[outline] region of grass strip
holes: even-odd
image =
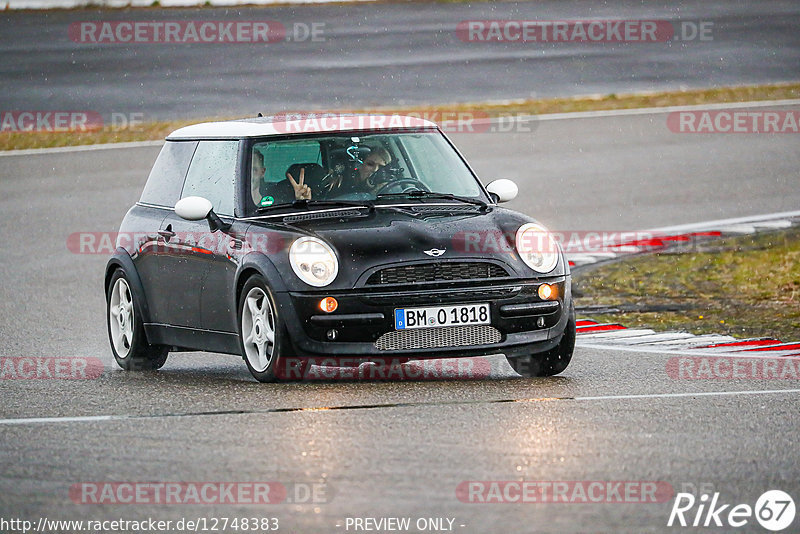
[[[519,100],[506,102],[464,103],[421,106],[339,109],[325,111],[346,112],[400,114],[415,113],[433,117],[444,116],[452,117],[452,113],[478,113],[483,116],[494,117],[640,108],[791,99],[800,99],[800,83],[766,85],[630,94],[618,94],[564,98]],[[239,117],[217,117],[204,119],[146,122],[131,128],[104,128],[92,131],[0,131],[0,150],[12,150],[154,140],[160,140],[176,129],[186,125],[211,120],[226,120]]]
[[[617,322],[629,327],[644,327],[659,331],[687,331],[695,334],[720,333],[741,337],[774,337],[786,342],[800,340],[800,226],[783,231],[771,232],[695,243],[689,251],[648,253],[576,272],[574,286],[577,297],[576,304],[584,312],[578,314],[600,322]]]

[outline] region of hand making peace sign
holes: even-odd
[[[299,179],[297,182],[289,172],[285,173],[295,191],[295,200],[311,199],[311,190],[309,186],[304,184],[305,172],[304,174],[305,169],[301,166],[299,175]]]

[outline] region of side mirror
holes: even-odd
[[[486,188],[487,190],[497,203],[507,202],[513,200],[518,194],[518,187],[513,181],[506,179],[498,179],[489,183]]]
[[[209,200],[202,197],[194,196],[190,196],[179,200],[175,205],[175,213],[180,217],[186,220],[192,221],[196,221],[204,219],[208,220],[211,231],[221,230],[226,231],[230,226],[230,224],[223,222],[213,210],[212,204]]]
[[[205,219],[211,211],[213,206],[211,202],[203,197],[191,196],[179,200],[175,205],[175,213],[180,217],[187,220],[194,221]]]

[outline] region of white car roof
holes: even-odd
[[[167,140],[210,139],[230,138],[234,139],[277,135],[370,130],[392,130],[410,128],[437,128],[435,123],[418,117],[399,115],[376,115],[344,114],[317,112],[319,113],[290,113],[266,117],[216,122],[201,123],[180,128],[167,136]]]

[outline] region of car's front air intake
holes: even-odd
[[[374,344],[377,349],[385,351],[430,348],[437,348],[486,345],[500,342],[502,338],[500,331],[490,325],[471,325],[467,326],[440,327],[391,331],[381,336]]]

